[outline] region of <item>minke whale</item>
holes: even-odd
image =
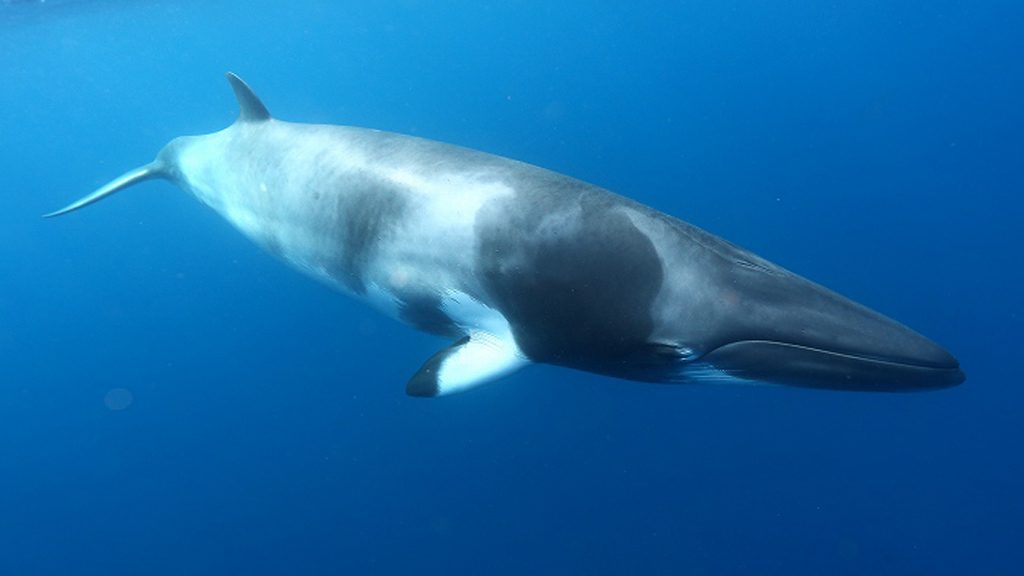
[[[429,358],[409,380],[405,389],[412,396],[436,396],[464,390],[507,375],[531,363],[543,363],[637,381],[664,383],[728,382],[781,384],[823,389],[873,391],[912,391],[953,386],[966,379],[956,359],[942,347],[907,327],[690,224],[586,182],[511,159],[415,137],[356,127],[294,123],[277,120],[238,75],[226,74],[242,111],[232,126],[211,134],[175,138],[151,162],[128,172],[48,217],[70,213],[147,179],[167,179],[209,206],[254,242],[293,267],[420,330],[448,338],[452,343]]]

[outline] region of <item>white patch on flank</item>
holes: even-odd
[[[399,188],[409,205],[402,217],[375,248],[374,259],[365,270],[365,278],[399,294],[417,291],[434,294],[452,290],[473,290],[477,284],[474,274],[477,243],[475,224],[478,211],[491,199],[515,193],[510,187],[485,175],[471,173],[431,172],[402,164],[378,166],[376,172]]]
[[[384,176],[401,186],[405,190],[421,195],[438,204],[449,217],[454,216],[461,222],[472,222],[477,212],[484,202],[496,195],[511,192],[506,186],[495,182],[482,181],[469,176],[454,173],[422,175],[419,171],[400,167],[384,171]]]

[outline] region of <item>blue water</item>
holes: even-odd
[[[1015,1],[799,1],[613,2],[51,1],[0,4],[0,574],[1019,574],[1024,557],[1021,258],[1024,242],[1024,5]],[[969,377],[959,388],[920,394],[864,394],[771,387],[653,386],[538,366],[464,394],[431,400],[406,398],[403,383],[444,342],[385,319],[280,265],[191,198],[164,182],[145,183],[77,214],[46,222],[39,217],[152,157],[173,136],[219,130],[238,114],[223,72],[241,73],[276,116],[289,120],[360,125],[435,138],[531,162],[610,188],[697,224],[912,326],[955,352]]]

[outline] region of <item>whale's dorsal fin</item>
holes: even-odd
[[[227,72],[226,76],[237,98],[240,107],[239,122],[259,122],[271,119],[269,112],[264,105],[251,89],[242,79],[232,72]]]

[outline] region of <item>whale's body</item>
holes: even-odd
[[[631,379],[656,382],[763,381],[835,389],[910,390],[954,385],[964,378],[955,359],[939,346],[905,327],[691,225],[593,185],[525,163],[425,139],[353,127],[291,123],[273,119],[241,79],[228,74],[243,110],[237,122],[218,133],[174,139],[151,164],[130,172],[54,215],[70,212],[144,179],[168,178],[225,217],[245,235],[296,268],[419,329],[456,340],[428,360],[407,384],[408,393],[432,397],[486,382],[535,361]]]

